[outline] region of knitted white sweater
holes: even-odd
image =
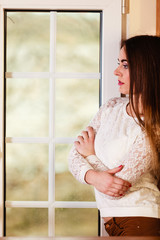
[[[117,167],[124,164],[124,168],[118,173],[115,175],[130,182],[132,186],[125,195],[125,196],[117,198],[108,196],[100,192],[95,189],[95,193],[97,205],[102,217],[131,216],[142,216],[160,218],[160,192],[157,186],[157,182],[152,173],[151,168],[151,160],[152,158],[149,145],[145,134],[136,122],[136,120],[128,115],[126,111],[126,106],[128,102],[128,98],[115,98],[110,100],[100,108],[100,110],[88,125],[93,127],[96,133],[95,144],[95,148],[96,156],[92,155],[85,159],[76,151],[74,147],[72,149],[69,156],[69,168],[76,179],[85,184],[84,176],[89,169],[93,169],[103,171]]]

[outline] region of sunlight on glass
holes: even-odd
[[[56,82],[56,136],[59,137],[74,137],[84,129],[89,123],[91,119],[96,113],[99,107],[99,80],[95,79],[57,79]]]
[[[48,144],[21,144],[15,143],[17,144],[7,144],[6,147],[6,200],[23,201],[34,201],[39,200],[43,201],[48,200]]]
[[[7,208],[6,211],[6,223],[7,221],[6,228],[6,236],[47,236],[48,234],[48,209],[28,208]]]
[[[99,49],[100,41],[100,13],[80,13],[57,13],[57,43],[56,71],[59,72],[99,72],[99,57],[100,47]]]
[[[7,83],[6,102],[7,100],[6,109],[6,135],[10,137],[44,137],[48,136],[49,108],[49,80],[45,79],[7,79]]]
[[[49,61],[50,33],[50,13],[41,13],[39,14],[31,12],[8,12],[7,15],[7,72],[40,72],[49,71]]]
[[[96,209],[70,209],[58,208],[60,209],[56,209],[55,218],[56,224],[55,228],[56,234],[56,236],[97,236],[98,234],[98,210]]]

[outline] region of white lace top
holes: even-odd
[[[151,160],[152,158],[149,145],[145,134],[136,122],[135,119],[129,116],[126,111],[126,106],[128,102],[128,98],[113,98],[103,105],[88,126],[94,127],[96,133],[95,144],[95,148],[96,156],[92,155],[85,159],[78,153],[74,147],[72,149],[69,156],[69,168],[76,179],[85,184],[84,176],[88,170],[93,169],[100,171],[103,171],[117,167],[120,165],[124,165],[123,169],[115,175],[130,182],[133,185],[123,197],[111,197],[104,194],[95,189],[96,202],[102,217],[131,216],[143,216],[160,218],[160,192],[157,186],[157,182],[152,173],[151,168]]]

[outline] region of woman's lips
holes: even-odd
[[[118,81],[118,85],[120,86],[124,84],[124,83],[119,80]]]

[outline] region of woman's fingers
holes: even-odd
[[[83,143],[84,139],[82,136],[78,136],[77,139],[81,145]]]
[[[120,197],[120,195],[112,192],[113,191],[106,191],[106,193],[104,194],[114,197]]]
[[[79,152],[79,149],[80,145],[79,141],[75,141],[74,144],[74,145],[78,152]]]
[[[113,175],[119,172],[123,169],[123,167],[125,166],[121,165],[118,167],[114,168],[107,171],[108,173],[112,174],[112,175],[114,178],[114,182],[118,185],[120,185],[120,187],[123,186],[127,188],[131,187],[131,184],[129,182],[115,176]]]
[[[103,193],[108,195],[108,192],[112,193],[112,196],[121,196],[125,194],[128,190],[130,186],[130,183],[122,179],[118,178],[107,171],[103,172],[97,172],[97,180],[99,180],[95,183],[95,187],[100,191]]]
[[[89,126],[88,128],[87,126],[88,135],[90,139],[94,140],[95,136],[95,133],[93,128]]]
[[[131,187],[131,186],[130,182],[129,182],[117,177],[114,177],[114,183],[123,187],[127,187],[127,188]]]
[[[88,131],[82,131],[81,136],[80,134],[77,138],[77,140],[74,144],[76,148],[77,151],[84,157],[86,157],[90,155],[95,155],[94,144],[94,139],[90,137],[89,138]]]
[[[123,169],[123,167],[125,166],[121,165],[117,167],[112,169],[108,170],[108,173],[113,174],[113,175],[119,172]]]
[[[113,197],[120,197],[124,195],[126,193],[119,191],[121,192],[115,192],[114,189],[111,189],[107,191],[106,191],[105,195],[106,194]]]
[[[128,191],[129,187],[129,186],[122,185],[116,184],[112,184],[112,188],[116,189],[114,190],[118,192],[119,191],[123,191],[124,192]]]
[[[88,132],[86,131],[82,131],[82,133],[81,134],[85,141],[86,140],[87,141],[89,137],[88,134]]]
[[[117,185],[111,185],[113,186],[107,189],[109,190],[115,194],[123,195],[127,192],[129,188],[124,187],[120,188],[117,188]]]
[[[83,131],[82,130],[81,135],[78,136],[77,139],[80,143],[83,143],[85,141],[91,141],[89,140],[93,141],[95,137],[94,129],[91,127],[87,127],[87,131]]]
[[[128,191],[131,186],[132,185],[128,182],[122,179],[112,176],[113,178],[113,183],[109,186],[107,188],[107,193],[108,191],[112,192],[112,194],[117,196],[121,196],[125,195],[127,191]]]

